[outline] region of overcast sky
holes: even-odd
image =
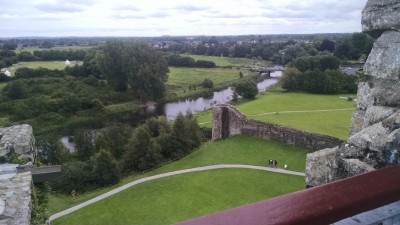
[[[9,0],[0,0],[0,37],[45,36],[150,36],[173,35],[233,35],[256,34],[288,34],[361,32],[361,11],[367,0],[139,0]]]

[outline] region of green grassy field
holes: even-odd
[[[6,83],[0,83],[0,91],[8,84]]]
[[[23,52],[24,51],[33,53],[35,51],[53,50],[74,50],[87,49],[94,48],[91,46],[56,46],[52,48],[46,48],[30,47],[18,48],[14,51],[17,53]]]
[[[246,66],[256,65],[261,66],[267,66],[269,65],[268,61],[243,58],[237,58],[221,57],[213,56],[195,55],[184,55],[190,57],[196,60],[201,60],[212,61],[218,66],[241,66],[239,67]]]
[[[170,67],[169,70],[170,70],[169,77],[167,84],[167,98],[174,97],[180,97],[201,92],[209,89],[207,89],[202,87],[202,82],[207,78],[212,80],[214,84],[214,88],[223,87],[229,86],[239,79],[239,70],[235,69],[223,68],[186,68]],[[189,90],[189,85],[196,85],[196,90]],[[243,73],[247,74],[246,72]]]
[[[8,125],[9,123],[9,119],[6,117],[0,117],[0,127],[3,127]]]
[[[10,67],[7,69],[11,72],[12,76],[14,75],[16,70],[19,68],[26,67],[34,69],[41,67],[49,69],[56,69],[63,70],[67,66],[64,61],[35,61],[31,62],[21,62],[14,64]],[[70,62],[72,63],[68,66],[74,66],[75,64],[74,62]]]
[[[280,168],[283,164],[288,164],[288,169],[301,172],[305,170],[305,166],[306,150],[283,144],[279,142],[260,139],[244,136],[234,136],[234,137],[216,142],[209,142],[202,145],[199,149],[182,159],[163,166],[147,173],[138,175],[133,175],[125,178],[117,185],[110,187],[104,188],[98,191],[89,192],[78,196],[74,201],[68,196],[51,194],[49,197],[49,210],[52,214],[58,212],[95,197],[117,187],[135,180],[145,177],[177,170],[203,166],[221,164],[240,164],[266,166],[267,159],[276,159]],[[304,186],[304,178],[302,178],[297,185]],[[275,175],[280,177],[280,174]]]
[[[278,175],[268,172],[247,170],[245,169],[222,169],[220,170],[199,172],[174,176],[160,179],[140,184],[95,204],[91,205],[52,222],[52,224],[144,224],[170,224],[230,208],[296,191],[304,188],[304,177],[293,176],[289,175]]]
[[[333,136],[345,140],[348,136],[348,130],[351,120],[352,114],[356,106],[356,102],[351,102],[339,98],[339,95],[318,95],[299,93],[268,93],[258,95],[254,101],[250,101],[237,105],[238,109],[252,119],[279,124],[307,131]],[[211,126],[211,123],[206,123],[211,121],[211,111],[198,114],[198,121],[206,126]],[[314,110],[333,110],[335,109],[349,109],[341,111],[307,112]],[[307,111],[305,112],[284,112],[286,111]]]

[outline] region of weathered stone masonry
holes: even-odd
[[[400,0],[368,0],[362,14],[362,30],[366,33],[377,39],[364,67],[365,81],[359,84],[357,109],[353,114],[350,136],[346,142],[336,148],[323,150],[307,155],[306,174],[306,181],[308,185],[315,186],[378,169],[387,166],[400,163],[400,38]]]
[[[280,141],[284,143],[307,149],[311,152],[324,148],[335,147],[343,142],[339,139],[328,136],[312,133],[274,124],[261,122],[249,119],[233,106],[226,104],[214,106],[213,109],[213,122],[212,139],[214,140],[226,138],[232,135],[242,134],[261,138]]]

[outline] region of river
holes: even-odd
[[[188,99],[181,101],[166,103],[161,105],[153,106],[147,106],[142,113],[148,116],[155,115],[162,115],[166,116],[168,120],[174,120],[179,113],[183,113],[184,115],[188,112],[196,113],[208,110],[217,104],[223,104],[228,102],[233,99],[233,88],[229,87],[225,89],[220,91],[214,92],[212,98],[207,98],[201,97],[194,99]],[[259,92],[264,92],[270,87],[278,82],[278,78],[283,74],[280,70],[275,72],[271,73],[271,78],[264,79],[264,80],[256,84]],[[61,141],[66,148],[71,152],[75,151],[75,142],[70,142],[68,136],[62,136]]]
[[[150,107],[146,110],[150,113],[154,113],[158,115],[165,115],[168,120],[172,120],[180,113],[187,114],[185,113],[189,111],[195,114],[196,113],[201,112],[207,110],[211,108],[217,104],[223,104],[228,102],[232,100],[233,92],[233,88],[229,87],[229,88],[222,90],[223,91],[214,92],[212,98],[206,98],[202,97],[194,99],[188,99],[181,101],[174,102],[168,103],[154,107]],[[278,78],[283,74],[280,70],[275,72],[271,73],[271,78],[265,79],[257,84],[258,92],[264,92],[270,87],[278,82]]]

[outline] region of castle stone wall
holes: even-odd
[[[342,143],[341,140],[333,137],[307,132],[279,125],[252,120],[249,119],[233,106],[226,104],[218,105],[213,108],[213,140],[226,138],[232,135],[242,134],[265,139],[280,141],[284,143],[307,149],[311,152],[324,148],[328,148],[336,146]]]

